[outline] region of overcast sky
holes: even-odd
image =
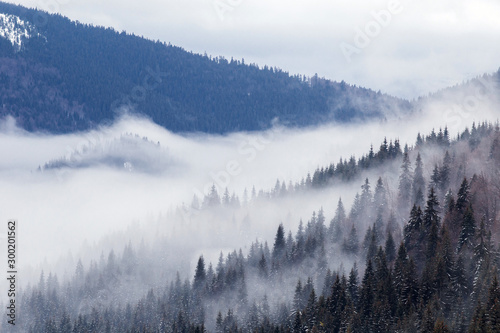
[[[60,13],[74,20],[97,25],[109,26],[149,38],[168,42],[194,52],[231,57],[263,65],[277,66],[293,74],[319,75],[331,79],[367,87],[410,99],[454,84],[486,72],[491,73],[500,68],[500,2],[496,0],[419,0],[382,1],[376,0],[314,0],[305,1],[289,0],[144,0],[140,1],[116,0],[16,0],[12,2]]]

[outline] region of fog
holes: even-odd
[[[270,130],[262,132],[236,133],[223,136],[202,134],[174,134],[138,116],[125,115],[111,125],[87,132],[63,135],[26,132],[16,127],[12,119],[4,119],[0,126],[0,220],[16,219],[18,223],[18,246],[20,281],[22,285],[37,281],[41,270],[57,272],[62,280],[73,275],[77,258],[82,258],[87,266],[90,260],[97,261],[112,250],[119,254],[129,241],[137,248],[142,244],[154,251],[166,253],[162,261],[169,272],[168,279],[172,279],[177,271],[182,272],[183,278],[190,277],[200,254],[215,265],[220,252],[226,253],[239,248],[248,251],[250,244],[257,239],[272,246],[277,227],[281,223],[295,234],[300,220],[306,221],[323,206],[327,226],[341,197],[348,212],[354,196],[360,189],[361,181],[333,186],[324,190],[273,200],[257,200],[239,209],[217,209],[205,212],[190,208],[194,195],[201,201],[214,185],[221,197],[226,187],[242,200],[245,188],[250,198],[252,188],[268,191],[274,188],[277,179],[287,184],[299,182],[315,169],[354,155],[358,158],[367,153],[371,145],[377,150],[384,137],[413,145],[418,133],[426,133],[448,126],[452,137],[475,121],[495,121],[499,115],[495,99],[485,90],[472,85],[458,92],[450,91],[420,102],[418,111],[405,119],[391,118],[381,122],[346,124],[333,124],[301,129],[291,129],[281,126],[278,119]],[[390,194],[397,188],[399,163],[363,176],[369,177],[373,188],[378,176],[382,176]],[[433,161],[426,166],[426,173],[430,173]]]

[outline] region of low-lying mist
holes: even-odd
[[[216,264],[219,253],[241,248],[245,251],[257,239],[271,246],[279,223],[295,234],[301,218],[305,224],[313,212],[323,207],[327,225],[334,214],[339,197],[349,211],[355,194],[361,190],[362,181],[336,185],[316,192],[307,192],[273,201],[255,200],[236,209],[217,209],[206,212],[191,208],[194,195],[201,202],[214,186],[221,198],[227,186],[229,195],[235,194],[243,205],[245,196],[251,201],[253,186],[257,192],[274,188],[277,179],[295,184],[319,167],[338,162],[339,158],[360,157],[368,152],[371,144],[376,149],[384,139],[399,139],[401,145],[413,145],[419,132],[426,133],[447,126],[452,137],[473,121],[496,120],[498,111],[489,100],[472,91],[450,102],[450,96],[424,104],[410,119],[390,119],[376,123],[334,124],[302,129],[289,129],[277,124],[267,132],[235,133],[223,136],[200,134],[174,134],[140,117],[126,115],[112,125],[88,132],[62,135],[23,132],[9,119],[5,119],[0,127],[0,220],[18,219],[20,280],[23,285],[37,281],[41,270],[57,272],[61,279],[73,276],[78,257],[87,265],[113,250],[119,254],[129,241],[136,247],[165,243],[165,264],[172,272],[164,278],[173,279],[177,270],[189,278],[193,272],[198,256],[203,254],[207,262]],[[390,192],[397,188],[399,163],[391,167],[365,175],[373,186],[381,175]],[[464,100],[469,101],[475,96],[474,104],[464,108]],[[426,165],[427,177],[432,170],[432,165]]]

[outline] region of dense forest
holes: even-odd
[[[38,130],[58,133],[89,129],[110,122],[125,111],[143,114],[161,126],[176,132],[198,131],[212,133],[223,133],[244,130],[260,130],[270,127],[274,118],[288,126],[307,126],[329,121],[344,122],[367,119],[385,119],[390,108],[407,114],[411,109],[410,102],[341,82],[334,82],[320,78],[292,75],[278,68],[262,67],[240,60],[194,54],[161,41],[151,41],[141,37],[107,28],[73,22],[64,17],[0,2],[0,13],[14,15],[31,24],[32,38],[24,38],[21,48],[0,37],[0,116],[12,115],[21,127],[30,131]]]
[[[20,285],[16,295],[17,321],[14,328],[4,320],[0,323],[1,332],[346,332],[468,332],[500,332],[500,122],[476,122],[456,135],[446,126],[418,135],[412,144],[388,137],[361,156],[350,155],[312,169],[295,179],[278,179],[271,188],[257,188],[250,183],[242,192],[214,183],[206,194],[196,190],[190,201],[126,228],[106,235],[98,243],[82,245],[82,252],[61,257],[59,262],[28,269],[40,273],[38,282]],[[360,87],[313,76],[292,75],[281,69],[247,63],[243,60],[195,54],[167,43],[73,21],[59,15],[0,2],[0,118],[13,117],[19,127],[31,132],[72,133],[111,124],[125,114],[141,115],[172,132],[225,133],[266,130],[273,126],[289,128],[319,125],[329,122],[385,121],[390,118],[423,117],[428,102],[459,103],[460,111],[440,110],[431,117],[440,116],[451,126],[458,111],[462,120],[479,116],[471,112],[497,104],[499,71],[412,101],[408,101]],[[99,135],[61,157],[45,161],[27,179],[37,184],[52,181],[63,182],[80,171],[96,177],[93,168],[106,171],[103,177],[133,173],[150,186],[184,186],[177,183],[162,183],[160,176],[176,177],[179,169],[190,169],[169,152],[171,142],[161,143],[135,133],[124,132],[113,138]]]
[[[349,210],[340,198],[336,198],[335,215],[327,217],[320,206],[305,223],[300,222],[296,231],[288,230],[277,221],[274,239],[252,241],[247,250],[237,249],[221,255],[216,263],[209,262],[201,255],[190,278],[176,276],[172,280],[164,277],[158,253],[151,247],[126,245],[121,253],[112,251],[86,267],[79,261],[69,279],[59,280],[55,273],[41,274],[39,282],[22,290],[18,328],[30,332],[495,332],[500,331],[500,285],[498,280],[500,187],[500,129],[498,122],[475,124],[452,139],[446,129],[418,136],[415,144],[401,148],[398,140],[385,140],[375,152],[372,147],[366,156],[317,169],[313,176],[289,185],[278,181],[275,189],[245,192],[241,200],[226,190],[221,196],[214,187],[210,194],[192,202],[199,212],[233,211],[254,205],[259,201],[313,194],[341,184],[362,185]],[[397,164],[397,188],[390,188],[382,174]],[[131,296],[139,282],[143,289],[142,295]],[[173,258],[175,254],[163,253]]]

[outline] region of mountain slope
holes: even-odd
[[[292,229],[278,219],[269,216],[269,208],[290,213],[291,204],[313,202],[320,208],[318,198],[332,194],[292,189],[273,198],[263,194],[236,203],[212,194],[188,219],[181,210],[160,217],[151,224],[133,227],[103,239],[102,244],[114,244],[111,251],[94,250],[96,259],[101,252],[101,259],[87,262],[83,259],[74,260],[74,273],[61,280],[54,273],[40,274],[39,282],[22,291],[18,330],[38,332],[136,331],[157,332],[342,332],[341,326],[356,332],[497,332],[499,290],[498,279],[500,212],[500,128],[498,123],[474,124],[455,139],[437,142],[431,132],[395,160],[385,160],[370,174],[378,180],[372,191],[367,177],[350,210],[343,203],[345,187],[335,209],[313,211],[311,217]],[[211,242],[219,249],[224,235],[250,233],[262,220],[257,218],[259,212],[265,212],[264,221],[276,230],[274,238],[237,241],[239,249],[221,251],[219,257],[209,254]],[[395,162],[401,163],[401,169],[393,174],[399,182],[385,182],[384,167]],[[202,244],[205,250],[189,265],[190,244]],[[4,320],[1,332],[14,332]],[[185,268],[188,273],[178,273]]]
[[[149,117],[155,122],[172,131],[200,131],[212,133],[222,133],[241,130],[258,130],[268,127],[275,118],[289,126],[306,126],[328,121],[349,121],[363,119],[385,119],[388,110],[410,111],[410,104],[406,101],[340,82],[333,82],[315,77],[306,79],[300,76],[291,76],[280,69],[247,65],[243,61],[227,60],[221,57],[214,58],[190,53],[178,47],[103,28],[73,22],[63,17],[0,2],[0,12],[33,28],[30,38],[24,37],[22,45],[12,44],[8,38],[0,38],[0,93],[1,103],[0,116],[12,115],[23,128],[32,131],[68,132],[87,129],[111,121],[124,110],[137,112]],[[5,31],[13,28],[0,21],[0,27]]]

